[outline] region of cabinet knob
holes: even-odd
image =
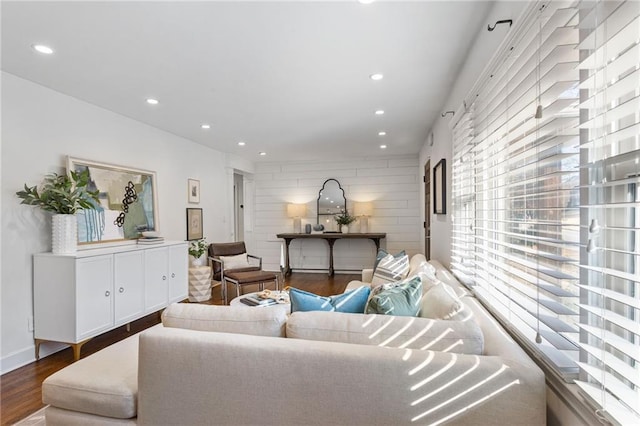
[[[162,278],[163,281],[167,279],[167,277],[163,275]]]
[[[172,273],[171,276],[171,278],[175,278],[175,273]]]
[[[124,292],[124,288],[122,287],[119,288],[119,293],[123,293]]]
[[[105,291],[105,297],[109,297],[110,295],[110,291]]]

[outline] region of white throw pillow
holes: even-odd
[[[232,256],[220,256],[220,258],[223,263],[225,270],[245,268],[250,267],[246,253]]]
[[[401,256],[397,258],[390,254],[387,254],[378,264],[374,272],[372,283],[373,286],[398,281],[406,278],[409,271],[409,259],[407,255]]]
[[[419,316],[425,318],[464,321],[471,316],[466,314],[464,305],[452,287],[444,283],[440,282],[425,293],[421,302],[422,307]]]

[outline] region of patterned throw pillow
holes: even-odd
[[[378,314],[402,316],[417,316],[421,307],[420,303],[422,296],[422,280],[417,276],[403,282],[384,284],[373,290],[374,295],[370,299],[366,307],[365,313],[370,314]]]
[[[384,249],[380,248],[377,253],[373,268],[375,270],[377,267],[380,261],[388,255],[390,254]],[[395,258],[399,258],[406,255],[406,252],[407,251],[403,250],[392,256]]]
[[[373,285],[377,285],[401,280],[405,278],[409,271],[409,259],[408,255],[404,255],[397,258],[390,254],[381,259],[374,271],[372,282]]]
[[[363,313],[370,293],[370,287],[366,286],[362,286],[339,295],[329,296],[322,296],[294,288],[289,288],[289,294],[291,305],[291,312],[302,311],[330,311],[352,313]]]

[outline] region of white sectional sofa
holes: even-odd
[[[542,372],[473,297],[469,296],[440,264],[433,263],[437,269],[436,274],[455,286],[468,313],[462,321],[435,320],[426,318],[323,312],[296,312],[290,315],[282,307],[256,308],[179,304],[170,306],[163,315],[163,323],[79,361],[49,377],[43,384],[43,401],[47,404],[46,417],[48,426],[82,424],[203,425],[386,425],[419,424],[486,425],[546,425],[545,382]],[[411,261],[414,266],[422,264],[423,258]]]

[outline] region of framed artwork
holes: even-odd
[[[95,209],[79,211],[76,215],[78,226],[78,241],[79,245],[93,243],[113,242],[137,239],[142,231],[159,231],[158,224],[157,180],[156,172],[69,157],[67,157],[67,170],[79,172],[89,170],[90,181],[88,186],[89,190],[98,190],[100,203]]]
[[[187,239],[188,241],[203,239],[203,217],[202,208],[186,208],[187,224]]]
[[[441,159],[436,165],[433,170],[433,182],[434,204],[434,214],[446,214],[446,163],[445,159]]]
[[[188,179],[188,202],[194,204],[198,204],[200,201],[200,181],[198,180],[192,179]]]

